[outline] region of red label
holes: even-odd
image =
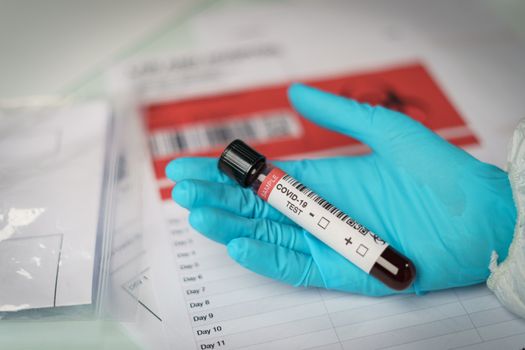
[[[278,168],[273,168],[270,172],[266,177],[260,186],[257,193],[263,200],[267,201],[270,194],[273,189],[277,183],[285,174],[282,170]]]
[[[298,154],[343,149],[339,154],[353,154],[366,152],[356,140],[320,127],[299,116],[291,107],[287,98],[288,83],[276,85],[160,103],[145,106],[144,115],[157,179],[165,179],[164,170],[169,160],[183,156],[218,156],[230,140],[240,137],[270,159]],[[402,112],[419,121],[454,144],[460,146],[478,144],[478,140],[432,77],[422,64],[414,63],[370,72],[343,74],[326,78],[304,81],[304,83],[327,91],[374,105],[380,105]],[[283,135],[278,132],[290,124],[299,132]],[[166,200],[170,192],[165,184],[161,193]],[[260,132],[263,136],[253,138],[242,136]],[[190,147],[192,142],[200,143],[200,147]],[[274,121],[268,125],[263,125],[265,121]],[[261,133],[262,126],[268,129]],[[284,115],[281,121],[276,117]],[[228,128],[220,127],[228,124]],[[216,141],[227,140],[223,143]]]

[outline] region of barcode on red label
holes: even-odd
[[[266,112],[260,112],[255,115],[245,116],[215,123],[196,123],[186,127],[175,129],[157,131],[149,136],[149,145],[154,158],[170,156],[181,153],[203,152],[224,146],[235,139],[242,139],[249,143],[267,142],[277,139],[296,138],[301,137],[303,131],[300,123],[295,115],[286,110],[275,110]]]

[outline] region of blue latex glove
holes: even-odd
[[[464,151],[452,145],[419,123],[400,113],[380,107],[373,107],[298,84],[289,88],[289,99],[299,113],[317,124],[357,139],[371,147],[373,153],[362,156],[280,162],[274,163],[373,231],[414,262],[418,274],[414,283],[406,292],[421,292],[475,284],[485,281],[489,275],[489,263],[492,251],[498,252],[501,261],[505,258],[513,235],[516,213],[507,174],[499,168],[479,161]],[[181,158],[170,163],[166,170],[168,178],[177,182],[173,192],[173,200],[191,211],[190,222],[195,229],[210,238],[227,245],[229,255],[240,264],[257,273],[298,286],[316,286],[376,296],[397,293],[361,270],[275,210],[249,190],[237,186],[217,169],[217,159],[203,158]]]

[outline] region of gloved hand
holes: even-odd
[[[452,145],[419,123],[398,112],[362,104],[296,83],[289,90],[289,99],[299,113],[319,125],[355,138],[369,146],[374,153],[362,156],[279,162],[274,163],[380,236],[413,261],[417,270],[416,281],[406,292],[421,292],[475,284],[485,281],[489,275],[489,263],[493,250],[504,260],[513,235],[516,211],[507,174],[499,168],[479,161],[464,151]],[[255,272],[297,286],[316,286],[369,295],[383,295],[397,293],[361,270],[271,207],[248,189],[241,188],[218,171],[216,158],[181,158],[171,162],[166,169],[167,176],[176,183],[172,194],[175,201],[191,211],[190,224],[198,231],[214,240],[227,245],[229,255],[240,264]]]

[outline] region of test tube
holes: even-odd
[[[373,276],[389,287],[395,290],[404,290],[410,286],[417,274],[413,263],[374,233],[282,170],[266,162],[266,158],[241,140],[235,140],[227,146],[220,157],[218,164],[219,169],[243,187],[249,187],[261,198],[310,233],[364,271]]]

